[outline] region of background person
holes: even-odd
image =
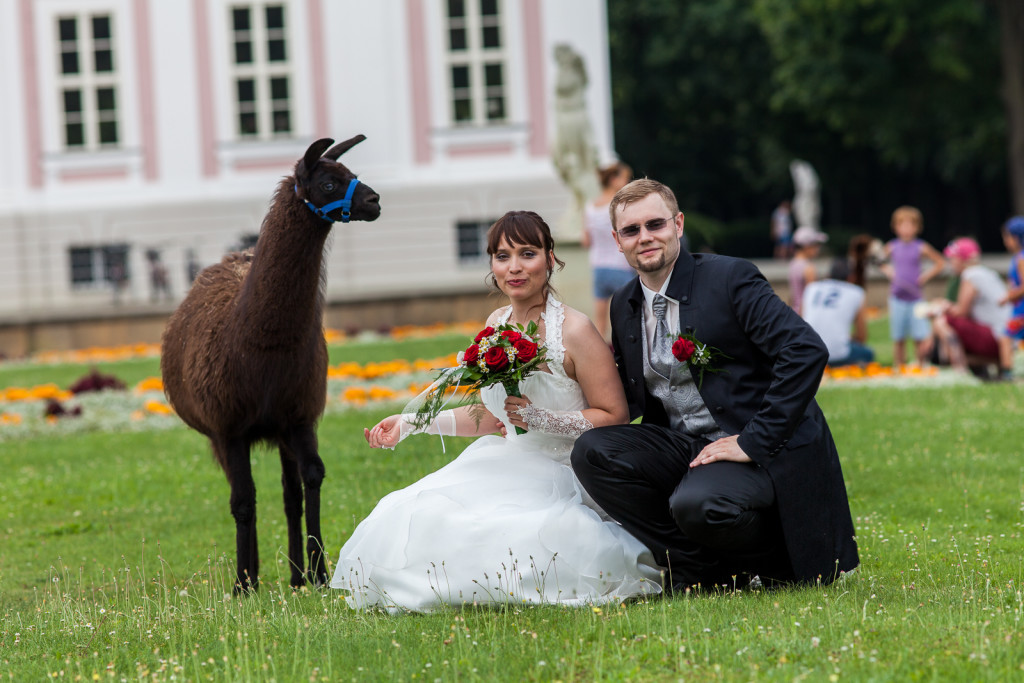
[[[956,303],[944,303],[942,313],[936,317],[934,325],[937,334],[947,341],[952,367],[966,371],[969,365],[997,363],[999,368],[998,380],[1012,380],[1013,340],[1005,333],[1012,309],[1005,303],[1007,290],[999,274],[980,263],[980,247],[973,238],[961,237],[952,241],[944,250],[953,270],[961,278]]]
[[[874,360],[874,351],[866,345],[867,329],[864,307],[865,289],[848,281],[851,273],[846,258],[837,258],[832,263],[828,279],[816,281],[808,285],[804,292],[802,317],[820,336],[828,349],[830,366],[868,363]]]
[[[890,281],[889,309],[890,335],[893,342],[893,363],[898,367],[906,364],[906,339],[912,339],[914,346],[914,361],[922,364],[930,355],[929,341],[931,330],[926,319],[914,315],[914,307],[923,301],[923,286],[945,269],[945,261],[936,249],[919,237],[923,227],[923,216],[917,208],[910,206],[901,206],[894,211],[891,218],[891,228],[897,237],[885,244],[885,254],[887,261],[881,268]],[[923,273],[921,264],[924,259],[932,261],[932,267]]]
[[[1009,287],[1003,303],[1011,303],[1013,308],[1007,330],[1008,336],[1017,341],[1024,339],[1024,216],[1014,216],[1005,223],[1002,230],[1004,244],[1006,248],[1012,255],[1008,273]]]
[[[612,294],[636,275],[619,250],[614,238],[608,208],[614,194],[632,179],[632,170],[626,164],[616,162],[598,170],[599,179],[602,189],[601,194],[592,202],[585,206],[581,244],[587,249],[592,273],[594,304],[594,323],[602,337],[607,339],[609,330],[608,307]]]
[[[771,216],[770,235],[773,242],[773,257],[778,260],[787,260],[792,254],[793,222],[791,208],[791,204],[788,200],[784,200],[776,207]]]
[[[816,270],[813,261],[820,254],[820,246],[827,241],[828,237],[825,233],[808,226],[802,226],[794,232],[793,241],[795,247],[794,258],[789,262],[788,272],[791,306],[799,315],[801,311],[801,304],[805,287],[817,278]]]

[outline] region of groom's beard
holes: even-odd
[[[643,262],[637,261],[636,270],[640,272],[655,272],[664,268],[667,262],[666,254],[663,250],[656,259],[648,262]]]
[[[678,242],[674,244],[670,241],[665,243],[657,256],[652,259],[643,262],[638,255],[636,259],[636,265],[632,267],[639,272],[647,273],[660,271],[666,268],[673,266],[678,259],[682,251],[681,245]]]

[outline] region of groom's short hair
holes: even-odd
[[[647,178],[641,178],[628,183],[615,194],[609,205],[609,210],[612,226],[617,230],[616,219],[616,212],[619,207],[623,207],[643,199],[651,194],[656,193],[661,196],[666,206],[674,217],[679,211],[677,200],[672,190],[661,182]]]

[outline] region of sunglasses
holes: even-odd
[[[617,231],[620,237],[629,238],[633,238],[639,235],[642,228],[646,228],[649,233],[655,233],[665,228],[673,219],[660,218],[649,221],[642,225],[634,224],[624,226]]]

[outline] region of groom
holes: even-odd
[[[616,292],[611,303],[612,337],[615,356],[633,420],[642,415],[643,423],[604,427],[585,432],[574,445],[571,465],[595,502],[647,546],[668,570],[666,580],[673,590],[719,585],[738,586],[758,574],[764,583],[830,582],[859,564],[854,531],[838,456],[826,420],[814,399],[827,359],[827,350],[817,334],[777,296],[755,266],[743,259],[690,253],[680,247],[685,219],[670,188],[656,181],[641,178],[620,189],[610,204],[615,240],[640,277]],[[695,343],[697,351],[686,363],[673,356],[672,344],[682,334]],[[675,350],[685,357],[688,345],[679,342]]]

